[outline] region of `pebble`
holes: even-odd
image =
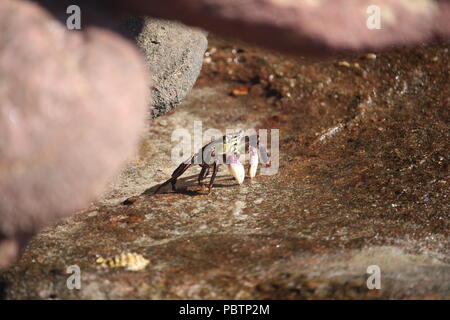
[[[350,67],[350,64],[346,61],[341,61],[337,64],[340,66],[346,67]]]
[[[261,204],[262,203],[264,199],[263,198],[259,198],[255,200],[254,203],[257,204]]]
[[[364,58],[368,60],[376,60],[377,57],[376,54],[372,53],[368,53],[364,55]]]
[[[233,96],[237,96],[246,95],[248,94],[248,88],[242,87],[241,88],[237,88],[233,89],[231,93],[232,93]]]

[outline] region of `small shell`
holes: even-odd
[[[101,267],[106,268],[114,268],[123,267],[127,270],[132,271],[137,271],[145,269],[145,268],[150,261],[146,259],[141,255],[134,253],[122,253],[111,258],[107,258],[99,257],[96,259],[96,263],[101,265]]]

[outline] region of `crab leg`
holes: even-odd
[[[172,184],[172,190],[175,191],[176,191],[176,184],[177,180],[191,165],[191,163],[181,163],[178,168],[172,173],[172,177],[168,180],[159,186],[154,193],[156,194],[162,187],[170,183]]]
[[[198,180],[199,186],[203,187],[204,184],[203,183],[204,180],[207,176],[209,174],[210,168],[209,166],[202,166],[201,172],[200,173],[198,177]]]
[[[213,171],[210,181],[208,188],[209,186],[209,192],[211,191],[212,187],[218,171],[219,166],[217,162],[214,162],[213,167]]]

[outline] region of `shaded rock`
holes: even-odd
[[[384,0],[311,0],[307,1],[269,0],[200,0],[195,2],[180,0],[161,1],[157,3],[140,0],[127,1],[115,0],[116,5],[124,10],[166,19],[176,19],[190,25],[201,27],[221,35],[247,41],[275,49],[282,50],[297,55],[309,55],[316,56],[337,52],[382,50],[395,45],[417,45],[424,42],[430,42],[439,37],[450,38],[450,5],[449,1],[429,0],[412,1]],[[373,12],[368,10],[369,6],[378,5],[381,13],[381,29],[368,29],[367,22]]]
[[[110,31],[91,25],[83,25],[83,31],[70,31],[57,18],[38,5],[30,1],[0,1],[0,19],[2,27],[0,34],[0,267],[5,266],[32,235],[44,225],[84,207],[102,191],[107,183],[135,150],[139,135],[144,127],[145,106],[148,102],[147,76],[142,57],[133,45]]]
[[[184,98],[191,89],[195,82],[198,76],[202,66],[204,53],[207,47],[207,42],[206,33],[198,29],[185,26],[179,23],[151,18],[134,18],[127,23],[131,27],[133,31],[140,31],[135,35],[138,45],[143,52],[151,75],[153,85],[151,89],[152,97],[153,116],[159,116],[175,108]]]

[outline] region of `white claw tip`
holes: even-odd
[[[250,147],[250,167],[249,172],[250,178],[251,178],[255,177],[258,166],[259,159],[257,149],[254,147]]]
[[[234,155],[228,165],[228,167],[230,174],[234,177],[236,181],[240,184],[244,181],[245,175],[245,169],[243,165],[239,161]]]
[[[249,174],[250,178],[254,178],[256,176],[257,166],[258,165],[251,165],[250,167]]]

